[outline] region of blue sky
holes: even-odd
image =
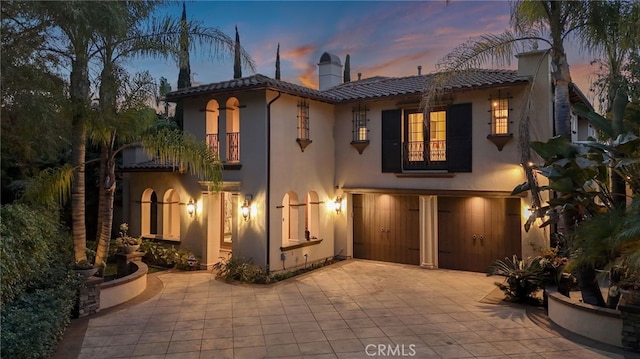
[[[274,78],[276,47],[280,43],[282,80],[311,87],[317,87],[317,62],[324,51],[335,53],[344,61],[346,55],[350,54],[352,80],[361,71],[363,78],[375,76],[404,76],[417,74],[417,66],[421,64],[423,73],[434,72],[436,63],[456,46],[473,36],[489,33],[500,33],[509,27],[509,3],[505,1],[452,1],[448,3],[441,1],[205,1],[186,1],[188,20],[198,21],[207,26],[216,27],[233,38],[237,24],[242,46],[249,52],[255,61],[258,73]],[[199,51],[191,52],[191,71],[194,85],[227,80],[233,77],[233,57],[221,59],[205,56]],[[592,70],[589,64],[591,57],[577,52],[570,42],[567,46],[573,79],[587,95],[590,82],[588,75]],[[175,90],[178,72],[177,64],[170,61],[146,60],[135,63],[135,67],[149,70],[154,77],[166,76]],[[162,10],[177,16],[181,13],[182,3],[175,3]],[[247,76],[252,73],[245,69],[242,75]],[[485,68],[496,68],[491,64],[486,64]]]

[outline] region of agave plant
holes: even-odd
[[[505,277],[506,284],[497,282],[495,283],[505,294],[508,300],[521,303],[537,301],[532,295],[542,288],[545,278],[544,269],[546,264],[546,260],[539,256],[520,259],[515,254],[511,258],[506,257],[502,260],[497,260],[488,268],[487,275],[497,275]]]

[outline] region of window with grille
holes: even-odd
[[[307,140],[309,139],[309,105],[306,100],[302,100],[298,102],[298,139]]]
[[[446,161],[446,111],[433,111],[429,113],[430,117],[429,140],[429,161]]]
[[[408,160],[412,162],[420,161],[424,161],[424,130],[423,113],[411,113],[407,115],[407,123],[408,127],[407,136],[407,152]]]
[[[359,105],[352,110],[352,123],[353,127],[352,132],[352,142],[369,142],[368,129],[368,123],[369,119],[367,117],[368,109]]]
[[[491,135],[505,135],[509,134],[509,96],[501,96],[499,92],[497,98],[490,98],[491,106]]]

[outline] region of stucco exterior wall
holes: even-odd
[[[284,94],[271,105],[271,217],[270,228],[271,232],[270,265],[271,270],[283,269],[280,247],[289,243],[283,242],[282,217],[283,213],[282,202],[286,193],[291,192],[296,193],[299,204],[305,204],[307,192],[314,191],[317,195],[320,203],[318,207],[319,231],[315,236],[324,240],[319,244],[293,250],[286,251],[285,268],[304,264],[304,253],[309,263],[334,255],[333,247],[334,235],[333,225],[338,215],[327,207],[329,202],[334,200],[336,193],[334,186],[334,150],[333,127],[334,109],[332,105],[307,99],[309,106],[309,138],[313,141],[302,151],[296,140],[298,123],[297,119],[298,97]],[[304,216],[305,206],[299,206],[298,211],[298,239],[304,242]],[[275,98],[276,92],[269,92],[269,99]]]
[[[188,249],[197,255],[201,255],[203,236],[207,232],[202,230],[202,213],[201,208],[197,208],[194,217],[188,216],[185,205],[192,199],[197,202],[200,197],[200,186],[193,176],[173,172],[133,172],[126,175],[128,184],[124,197],[126,206],[128,202],[128,218],[122,219],[129,224],[129,233],[134,236],[141,236],[141,222],[142,216],[141,201],[143,192],[149,188],[155,191],[159,202],[162,202],[163,195],[170,189],[175,190],[179,198],[180,234],[178,239],[174,238],[170,239],[182,248]],[[162,218],[162,213],[159,209],[157,217]],[[165,239],[158,235],[158,239]]]

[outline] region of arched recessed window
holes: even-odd
[[[207,103],[206,110],[206,138],[207,144],[212,150],[216,155],[219,155],[219,139],[218,134],[219,122],[219,106],[217,100],[211,100]]]
[[[158,220],[157,211],[157,196],[154,190],[148,187],[143,193],[141,199],[141,236],[156,235],[157,233],[157,224]]]
[[[293,240],[297,241],[299,239],[298,232],[298,198],[295,192],[289,192],[284,195],[282,203],[282,242],[286,245],[288,241]]]
[[[240,124],[239,101],[234,97],[230,97],[226,103],[226,131],[227,149],[226,160],[229,162],[240,162]]]
[[[319,197],[315,191],[308,192],[306,197],[305,216],[305,228],[309,233],[309,239],[315,239],[320,238],[319,231],[320,228],[319,223]]]
[[[180,200],[179,196],[175,190],[170,189],[165,192],[163,199],[163,209],[162,234],[163,238],[180,238],[180,211],[179,206]]]

